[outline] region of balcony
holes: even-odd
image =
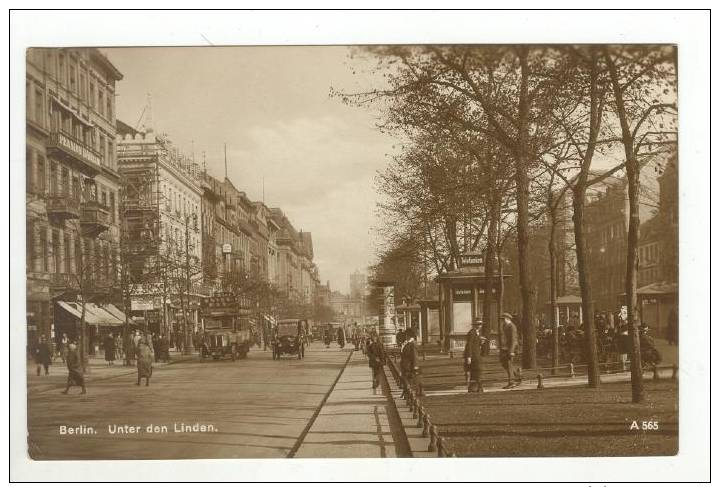
[[[50,134],[47,144],[47,149],[50,154],[61,158],[78,166],[85,171],[93,175],[98,173],[102,170],[101,163],[102,159],[100,154],[86,144],[63,132],[55,131]]]
[[[109,229],[110,225],[110,212],[108,208],[96,202],[88,202],[81,209],[80,223],[84,234],[90,237],[96,237],[101,233]]]
[[[68,194],[54,194],[48,196],[46,202],[46,208],[48,216],[62,221],[68,219],[77,219],[80,215],[80,202],[78,198]]]

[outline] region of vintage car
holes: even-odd
[[[272,346],[273,359],[279,359],[281,355],[297,355],[299,359],[303,359],[305,352],[305,331],[306,325],[304,320],[296,319],[283,319],[278,321],[273,331]]]

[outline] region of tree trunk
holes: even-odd
[[[617,68],[606,46],[604,54],[612,84],[618,118],[621,127],[623,144],[626,160],[626,168],[629,203],[629,218],[627,242],[626,273],[626,302],[628,318],[628,332],[631,338],[631,374],[632,402],[641,403],[645,398],[637,321],[637,256],[639,233],[639,211],[640,167],[634,152],[634,139],[629,124],[624,104],[623,93],[618,77]]]
[[[529,71],[528,58],[528,47],[524,46],[519,49],[519,59],[521,67],[521,77],[518,110],[518,134],[515,158],[515,169],[517,212],[517,234],[519,277],[522,305],[521,325],[523,338],[523,355],[522,359],[523,367],[527,369],[534,369],[536,365],[536,333],[534,322],[533,292],[530,273],[529,238],[529,184],[528,171],[529,167],[528,140],[529,105],[528,88]]]
[[[557,320],[557,266],[556,243],[557,208],[554,204],[552,194],[549,198],[550,224],[550,234],[548,246],[550,265],[550,296],[552,329],[552,375],[556,374],[559,366],[559,324]]]
[[[485,277],[483,301],[483,335],[487,337],[488,331],[495,328],[493,320],[491,320],[491,310],[493,298],[493,287],[495,274],[496,260],[497,224],[500,212],[496,200],[493,194],[491,203],[486,252],[485,253]]]
[[[573,191],[573,218],[579,282],[582,300],[583,325],[586,342],[587,355],[588,385],[593,388],[597,387],[600,383],[596,333],[594,323],[594,306],[587,262],[584,228],[585,185],[579,182]]]
[[[626,303],[628,314],[628,331],[632,339],[632,348],[630,360],[631,370],[631,376],[636,378],[632,382],[632,392],[633,402],[644,402],[645,396],[642,375],[642,367],[638,324],[639,320],[637,301],[637,269],[639,230],[640,225],[639,216],[639,169],[637,161],[627,160],[627,169],[628,189],[630,208],[630,214],[628,232],[626,271]]]

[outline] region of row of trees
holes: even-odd
[[[523,364],[526,369],[536,367],[535,344],[533,267],[530,238],[533,223],[542,219],[550,224],[551,301],[556,300],[556,229],[559,207],[567,197],[571,198],[576,258],[588,358],[588,381],[591,388],[599,384],[599,376],[590,272],[586,252],[584,210],[589,189],[614,173],[625,175],[630,210],[627,243],[626,293],[629,328],[633,344],[631,359],[633,401],[644,400],[637,320],[637,274],[641,167],[676,145],[676,50],[667,46],[545,46],[523,45],[515,46],[399,46],[366,48],[359,54],[370,58],[373,78],[382,82],[362,93],[332,92],[347,104],[378,108],[382,115],[379,129],[398,138],[400,149],[389,166],[376,180],[382,200],[378,206],[386,225],[381,229],[387,245],[380,257],[403,255],[414,266],[439,273],[455,268],[461,252],[482,251],[485,255],[487,277],[494,276],[502,262],[497,255],[510,242],[516,242],[523,340]],[[486,289],[483,310],[488,313],[492,294]]]

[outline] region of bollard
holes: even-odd
[[[652,379],[654,380],[658,380],[659,378],[659,374],[657,364],[653,364],[653,375]]]
[[[450,350],[449,355],[452,360],[454,358],[454,354],[453,350]]]
[[[538,381],[537,385],[537,389],[544,389],[543,378],[543,376],[540,372],[537,376],[537,381]]]
[[[424,349],[422,351],[422,360],[425,361],[426,359],[426,353]]]
[[[418,408],[417,420],[416,427],[418,428],[422,428],[424,424],[422,408]]]
[[[434,452],[436,449],[436,438],[437,434],[436,429],[434,425],[430,425],[430,440],[429,442],[427,451],[430,452]]]
[[[428,436],[429,432],[429,423],[430,421],[428,416],[423,407],[421,412],[421,414],[422,412],[423,424],[422,428],[423,427],[421,435],[424,439]]]
[[[570,372],[570,376],[571,378],[575,377],[574,364],[571,362],[569,365]]]
[[[678,365],[677,364],[673,364],[672,369],[672,379],[677,379],[678,367]]]
[[[442,438],[439,436],[437,436],[437,457],[443,457],[447,456],[445,454],[443,442]]]

